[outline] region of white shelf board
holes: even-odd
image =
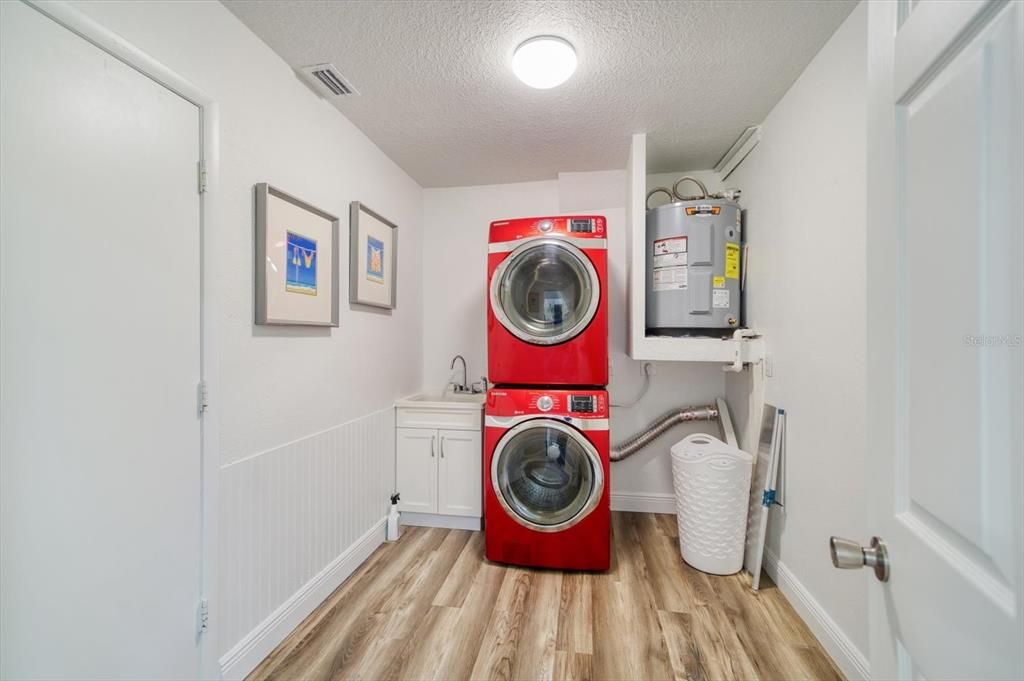
[[[737,358],[737,352],[742,363],[760,362],[764,356],[764,346],[761,338],[745,338],[738,341],[731,338],[643,336],[634,339],[630,354],[631,358],[638,360],[663,361],[710,362],[733,363]]]

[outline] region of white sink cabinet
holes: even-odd
[[[437,396],[422,394],[396,401],[396,469],[397,489],[401,496],[399,504],[403,524],[464,529],[480,529],[482,514],[482,421],[483,395],[459,395]]]

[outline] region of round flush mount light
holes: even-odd
[[[526,84],[537,89],[550,89],[563,83],[573,74],[577,65],[577,57],[574,49],[568,41],[554,36],[538,36],[527,40],[517,47],[512,58],[512,68],[517,77]]]

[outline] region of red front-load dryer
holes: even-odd
[[[490,561],[537,567],[604,571],[610,564],[610,506],[608,400],[606,390],[592,389],[497,388],[489,390],[485,407],[484,485],[485,493],[485,556]]]
[[[490,226],[488,262],[488,378],[492,384],[605,386],[608,381],[607,270],[606,221],[603,216],[569,216],[516,219],[493,222]]]

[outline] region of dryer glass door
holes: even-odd
[[[566,241],[552,238],[528,241],[514,250],[495,272],[491,285],[491,304],[496,316],[505,328],[520,339],[536,344],[549,345],[563,342],[572,338],[584,330],[596,314],[601,292],[597,273],[589,259],[579,248]]]
[[[600,501],[604,484],[601,461],[595,448],[580,432],[568,425],[549,419],[535,419],[520,424],[507,432],[498,445],[492,461],[492,483],[502,506],[515,520],[528,527],[541,531],[559,531],[576,524],[590,513]]]

